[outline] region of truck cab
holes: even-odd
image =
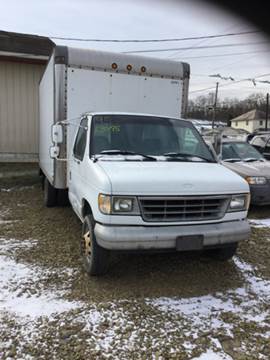
[[[224,259],[232,257],[236,250],[238,241],[248,238],[250,229],[246,217],[249,204],[249,186],[243,179],[217,162],[195,127],[188,121],[169,117],[144,114],[120,113],[85,113],[81,118],[68,163],[68,192],[70,202],[75,212],[82,222],[82,231],[81,250],[87,272],[93,275],[98,275],[107,271],[110,251],[117,250],[173,250],[177,251],[200,250],[214,249],[215,256]]]

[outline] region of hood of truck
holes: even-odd
[[[159,161],[155,162],[139,161],[100,161],[96,164],[102,168],[111,182],[112,194],[119,195],[187,195],[202,194],[200,195],[215,194],[220,194],[243,193],[249,192],[249,187],[246,181],[237,174],[218,163],[211,163]]]
[[[267,178],[270,178],[270,161],[264,161],[244,162],[244,161],[232,163],[230,162],[223,162],[223,165],[230,169],[234,171],[243,177],[252,176],[263,176]]]

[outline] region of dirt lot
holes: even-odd
[[[70,207],[46,209],[43,205],[43,196],[36,166],[30,164],[6,165],[0,166],[0,359],[190,359],[270,359],[270,208],[251,209],[249,214],[252,224],[252,235],[248,241],[242,243],[234,259],[226,263],[219,263],[205,257],[201,254],[178,253],[147,255],[113,255],[109,273],[101,278],[89,278],[82,269],[79,248],[81,226]]]

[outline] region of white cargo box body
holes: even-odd
[[[39,153],[40,167],[53,186],[57,188],[67,188],[67,163],[51,159],[49,155],[49,148],[53,145],[51,137],[51,128],[54,123],[69,119],[73,124],[66,127],[66,137],[64,143],[60,147],[60,158],[68,158],[77,127],[81,114],[85,112],[114,112],[139,113],[169,116],[176,118],[183,117],[186,111],[190,69],[188,64],[180,62],[123,54],[58,46],[52,55],[40,84],[40,149]]]

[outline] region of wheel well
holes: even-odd
[[[82,216],[84,217],[88,214],[92,214],[91,206],[90,205],[87,200],[83,199],[82,204]]]

